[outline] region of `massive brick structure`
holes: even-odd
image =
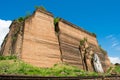
[[[55,26],[54,24],[54,20],[53,15],[49,12],[39,9],[37,9],[33,14],[33,15],[26,19],[22,21],[18,20],[13,21],[10,27],[10,31],[9,32],[5,38],[3,43],[1,46],[0,56],[1,55],[7,56],[10,55],[15,55],[19,58],[26,62],[39,67],[52,67],[54,64],[61,63],[61,62],[73,65],[85,70],[90,71],[94,71],[94,68],[92,64],[92,58],[91,58],[94,53],[98,54],[104,70],[105,71],[109,68],[110,64],[107,54],[103,54],[103,53],[99,48],[98,43],[96,39],[96,36],[80,28],[73,24],[62,19],[59,20]],[[82,41],[82,46],[81,44]]]
[[[60,56],[59,46],[57,36],[55,34],[53,21],[54,21],[53,15],[47,12],[44,12],[40,10],[36,10],[38,11],[35,11],[34,15],[31,16],[31,19],[27,19],[25,22],[24,29],[23,39],[23,43],[21,57],[24,61],[28,62],[41,67],[49,67],[54,65],[55,63],[60,62],[59,56]]]

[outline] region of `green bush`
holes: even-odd
[[[46,8],[42,6],[35,6],[36,9],[40,9],[46,11]]]
[[[0,60],[8,60],[17,59],[17,57],[15,56],[0,56]]]
[[[16,20],[19,22],[21,22],[25,20],[25,17],[20,17]]]
[[[90,33],[94,36],[96,37],[98,36],[94,33]]]
[[[29,13],[27,13],[26,16],[20,17],[15,21],[20,22],[22,22],[26,19],[30,17],[32,15]]]
[[[26,15],[24,18],[26,19],[30,17],[32,15],[30,11],[28,11],[27,10]]]
[[[83,38],[85,39],[80,40],[80,46],[84,45],[85,42],[87,42],[87,38]]]
[[[112,70],[118,74],[120,74],[120,66],[115,66],[114,70]]]
[[[58,17],[54,18],[54,24],[56,27],[57,22],[58,23],[60,19],[61,18]]]

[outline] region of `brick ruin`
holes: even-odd
[[[109,68],[110,64],[110,60],[108,58],[107,54],[103,53],[103,51],[99,48],[98,43],[96,39],[96,36],[91,33],[86,31],[79,27],[63,19],[60,19],[54,26],[54,18],[52,13],[39,9],[37,9],[31,16],[23,21],[14,20],[10,26],[9,28],[10,30],[8,34],[6,36],[1,46],[0,55],[7,56],[11,55],[15,55],[19,58],[26,62],[31,64],[35,66],[42,67],[51,67],[55,64],[60,63],[66,63],[75,66],[79,67],[81,69],[88,71],[94,71],[94,68],[92,64],[92,55],[95,53],[97,53],[100,59],[100,61],[105,72]]]

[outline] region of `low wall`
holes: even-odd
[[[80,77],[82,76],[76,77],[49,77],[35,76],[31,76],[17,75],[0,75],[0,79],[5,80],[11,79],[14,80],[20,80],[18,79],[23,80],[46,80],[50,79],[55,80],[120,80],[120,76],[92,76]]]

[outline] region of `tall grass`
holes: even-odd
[[[41,68],[33,66],[22,61],[18,59],[14,56],[7,56],[5,57],[1,56],[0,59],[0,74],[8,74],[23,75],[30,75],[45,76],[96,76],[101,75],[95,72],[90,72],[84,71],[80,69],[77,67],[66,64],[61,63],[57,64],[56,63],[53,67],[49,68]],[[115,70],[119,72],[117,73],[120,73],[120,67],[116,67]]]
[[[14,61],[16,60],[0,60],[0,74],[8,74],[23,75],[31,75],[46,76],[88,76],[88,75],[92,76],[95,75],[93,76],[97,75],[97,73],[93,73],[87,72],[84,71],[79,69],[79,68],[72,66],[64,64],[57,64],[55,65],[51,68],[43,68],[33,67],[33,66],[22,61],[18,60]]]

